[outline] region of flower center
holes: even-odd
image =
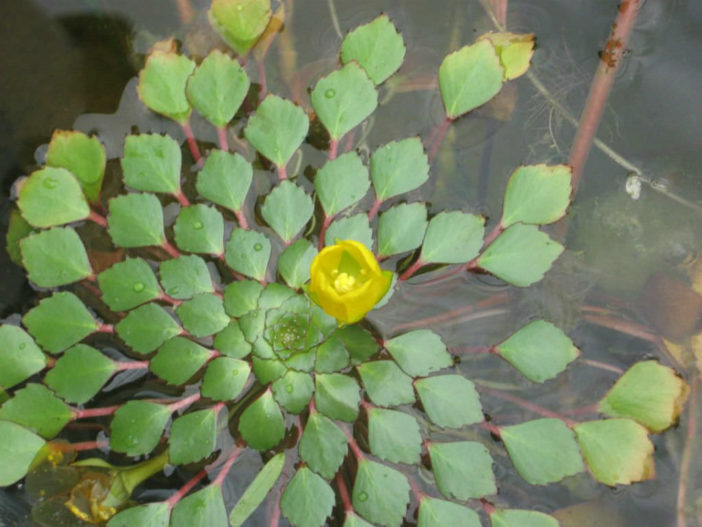
[[[340,272],[335,278],[333,284],[337,292],[342,294],[347,293],[355,289],[360,285],[355,276],[349,274],[344,272]]]

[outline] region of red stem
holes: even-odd
[[[119,405],[114,405],[114,406],[98,408],[86,409],[73,409],[73,418],[74,420],[86,418],[106,416],[112,414],[116,411],[122,406]]]
[[[178,258],[180,255],[179,251],[168,242],[168,240],[165,240],[161,247],[173,258]]]
[[[479,426],[490,432],[492,434],[497,437],[501,437],[500,427],[488,422],[481,422],[483,423],[479,423]]]
[[[334,160],[337,156],[338,144],[338,140],[336,140],[332,138],[330,138],[329,146],[328,159],[329,161]]]
[[[421,258],[416,261],[407,269],[399,276],[398,281],[404,281],[412,277],[420,268],[424,266]]]
[[[434,138],[429,150],[428,159],[430,164],[436,155],[452,121],[448,116],[443,121],[436,125],[435,129],[430,133],[430,138],[433,137]]]
[[[109,440],[101,440],[99,441],[89,441],[66,444],[62,443],[51,443],[51,449],[63,452],[78,451],[94,450],[109,447]]]
[[[355,134],[355,129],[350,131],[350,132],[346,137],[346,139],[344,143],[343,151],[346,152],[350,151],[353,145],[353,142]]]
[[[378,212],[379,209],[383,202],[383,201],[376,198],[371,208],[368,213],[369,221],[372,221]]]
[[[278,527],[280,519],[281,510],[280,505],[280,494],[278,493],[274,500],[273,508],[269,525],[271,527]]]
[[[97,330],[97,332],[104,333],[114,333],[114,326],[109,324],[102,324]]]
[[[365,456],[356,442],[351,433],[349,433],[344,427],[343,430],[347,438],[350,447],[354,455],[359,462],[365,459]]]
[[[287,179],[287,173],[285,164],[278,166],[277,167],[279,181],[283,181],[283,180]]]
[[[201,160],[201,155],[196,141],[194,136],[189,122],[187,122],[182,124],[182,128],[186,137],[187,142],[192,156],[196,164],[199,164]]]
[[[327,216],[324,214],[322,223],[319,236],[318,245],[318,250],[320,251],[324,248],[325,242],[325,238],[326,232],[331,223],[333,219],[333,216]]]
[[[489,395],[498,398],[512,402],[541,416],[559,419],[565,422],[570,427],[574,426],[576,423],[556,413],[530,402],[497,389],[494,389],[483,386],[476,386],[478,391]]]
[[[188,199],[182,191],[183,190],[179,190],[174,196],[181,205],[182,206],[186,207],[190,206],[190,203]]]
[[[231,468],[233,464],[243,449],[236,447],[232,452],[227,459],[225,463],[213,482],[213,485],[221,486],[223,482]]]
[[[88,215],[87,219],[103,227],[107,227],[107,222],[106,218],[94,211],[90,211],[89,215]]]
[[[485,499],[481,499],[480,501],[483,508],[483,509],[487,515],[489,515],[493,514],[497,510],[495,506],[486,500]]]
[[[180,400],[179,400],[167,406],[171,412],[175,412],[180,409],[185,407],[195,402],[201,398],[201,394],[198,392],[188,397]]]
[[[614,372],[618,374],[623,374],[624,370],[618,367],[598,361],[590,359],[581,358],[580,361],[585,364],[595,368],[601,369]]]
[[[125,361],[121,362],[116,360],[115,365],[115,371],[119,371],[139,369],[149,369],[149,361]]]
[[[660,344],[661,340],[659,336],[648,331],[646,327],[625,320],[621,320],[611,317],[587,313],[582,316],[587,322],[612,329],[656,344]]]
[[[351,500],[348,491],[342,475],[340,470],[336,475],[336,479],[337,485],[339,492],[346,514],[353,514],[353,508]]]
[[[267,94],[267,86],[265,70],[263,60],[259,60],[257,65],[258,67],[259,84],[260,84],[259,100],[263,100]]]
[[[175,493],[165,502],[170,510],[196,485],[205,477],[207,476],[207,471],[204,469],[202,469],[194,476],[182,487]]]
[[[234,211],[234,213],[240,228],[242,228],[248,230],[249,228],[242,205],[242,209],[238,211]]]
[[[454,354],[462,354],[495,353],[495,348],[490,346],[474,346],[472,347],[468,346],[463,347],[450,347],[449,351]]]
[[[504,231],[504,226],[503,228],[501,219],[500,221],[493,229],[484,239],[483,246],[482,244],[482,249],[484,249],[488,246]]]
[[[219,147],[222,151],[228,152],[229,148],[227,136],[227,130],[226,126],[222,127],[217,127],[217,132]]]

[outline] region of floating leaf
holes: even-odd
[[[63,356],[57,360],[54,366],[49,371],[44,379],[45,383],[67,402],[83,404],[91,399],[106,383],[116,370],[116,364],[96,349],[86,345],[79,344],[65,352]]]
[[[316,356],[315,371],[322,373],[329,373],[339,371],[348,366],[350,358],[343,342],[338,336],[333,336],[317,347]]]
[[[230,513],[229,520],[232,527],[241,527],[244,523],[263,501],[275,484],[279,477],[285,463],[285,452],[280,452],[270,459],[259,472],[246,490]]]
[[[271,17],[270,0],[213,0],[208,14],[211,25],[235,52],[240,55],[245,55],[256,42],[266,29]]]
[[[28,273],[29,279],[38,286],[47,288],[56,287],[79,281],[92,275],[92,269],[83,244],[77,233],[71,228],[61,228],[57,227],[28,236],[20,241],[20,246],[23,263]]]
[[[377,199],[383,201],[400,194],[414,190],[427,181],[429,176],[429,163],[421,141],[417,136],[397,141],[393,141],[378,148],[371,157],[370,166],[370,172]]]
[[[368,410],[368,424],[370,449],[372,453],[382,459],[395,463],[419,464],[422,442],[419,427],[414,417],[406,413],[397,411],[373,407]]]
[[[385,346],[400,367],[408,374],[415,377],[427,375],[432,372],[451,366],[453,361],[440,337],[430,330],[416,330],[386,341]]]
[[[328,162],[315,174],[314,183],[317,194],[325,213],[329,217],[333,216],[359,201],[366,193],[370,185],[370,181],[367,169],[356,152],[348,152]]]
[[[542,279],[544,274],[564,249],[562,245],[552,240],[535,226],[518,223],[507,228],[495,241],[490,244],[477,261],[478,266],[490,272],[499,278],[507,282],[520,287],[525,287]]]
[[[269,94],[260,104],[255,112],[249,119],[244,132],[247,139],[258,152],[271,161],[278,167],[284,167],[306,137],[309,127],[309,119],[303,110],[291,101]]]
[[[112,198],[109,202],[108,231],[115,245],[121,247],[128,248],[150,246],[161,246],[165,241],[163,230],[163,210],[157,197],[152,194],[145,194],[133,193]]]
[[[215,449],[217,433],[216,424],[216,412],[213,408],[209,408],[188,413],[179,417],[174,420],[170,430],[169,441],[169,462],[176,465],[193,463],[209,456]]]
[[[168,527],[170,515],[170,509],[167,502],[154,502],[126,509],[113,516],[107,524],[107,527],[132,527],[136,525],[143,527]]]
[[[325,235],[325,246],[333,245],[339,240],[354,240],[364,244],[367,248],[372,250],[373,246],[373,233],[366,213],[361,213],[351,216],[342,218],[332,222]]]
[[[393,361],[385,360],[365,363],[356,367],[361,377],[368,396],[374,404],[381,406],[395,406],[415,402],[415,397],[411,377],[407,376]]]
[[[504,71],[494,46],[489,40],[481,40],[472,45],[463,47],[459,50],[448,55],[442,63],[439,69],[439,87],[448,119],[455,119],[485,103],[497,94],[501,88]]]
[[[211,351],[183,337],[174,337],[161,346],[156,354],[150,362],[150,368],[152,372],[167,382],[174,385],[182,385],[194,375],[212,355]]]
[[[466,500],[470,498],[478,498],[497,493],[492,468],[492,459],[485,446],[479,443],[470,441],[447,443],[431,443],[428,448],[433,470],[439,490],[445,497]],[[470,477],[465,476],[470,473]]]
[[[502,216],[500,223],[505,228],[518,222],[539,225],[552,223],[563,217],[570,201],[571,190],[571,168],[566,165],[558,165],[550,166],[543,164],[519,167],[511,176],[507,184],[504,201]]]
[[[219,128],[224,128],[232,119],[242,103],[249,89],[250,83],[248,76],[239,63],[217,49],[213,49],[196,69],[187,84],[187,96],[194,107],[207,119]]]
[[[30,335],[18,327],[9,325],[0,325],[0,340],[3,344],[0,348],[0,389],[6,390],[25,380],[34,374],[42,370],[46,365],[45,357]]]
[[[276,401],[285,409],[289,412],[295,414],[299,414],[302,410],[306,408],[311,399],[314,389],[314,383],[311,376],[306,373],[295,371],[288,371],[284,376],[276,380],[272,386]]]
[[[311,103],[318,117],[328,132],[332,140],[337,141],[349,131],[368,117],[377,108],[377,93],[373,83],[358,64],[352,62],[319,80],[311,94]]]
[[[196,295],[191,299],[184,302],[176,308],[176,312],[184,327],[190,334],[196,337],[203,337],[215,334],[222,330],[229,324],[230,320],[229,316],[225,313],[222,299],[215,294],[207,293]]]
[[[358,413],[358,406],[360,402],[360,394],[359,387],[355,379],[346,375],[335,373],[329,374],[317,374],[315,378],[316,384],[315,399],[315,403],[319,411],[330,418],[350,422],[355,421]]]
[[[314,205],[310,196],[298,185],[287,180],[282,182],[268,194],[261,208],[261,214],[264,219],[287,244],[299,233],[311,218],[314,210]]]
[[[281,361],[276,359],[274,360],[265,360],[255,356],[253,359],[253,366],[254,374],[259,382],[262,384],[268,384],[283,376],[287,371],[286,365]],[[256,349],[254,346],[254,352]]]
[[[440,213],[432,218],[428,225],[420,258],[423,263],[440,263],[455,264],[468,262],[477,256],[483,243],[484,225],[485,220],[483,217],[456,211]]]
[[[332,479],[346,456],[348,448],[346,435],[334,422],[318,412],[311,412],[300,441],[299,450],[301,459],[313,470],[327,479]]]
[[[162,293],[155,275],[148,263],[140,258],[129,258],[115,264],[98,275],[97,279],[102,295],[102,300],[114,311],[120,311],[127,310],[160,297]]]
[[[476,512],[464,506],[438,499],[424,496],[420,501],[418,517],[418,527],[443,527],[450,526],[473,527],[481,527],[480,519]]]
[[[530,484],[542,485],[559,481],[565,477],[573,475],[583,471],[584,467],[574,435],[562,420],[546,418],[530,421],[512,426],[500,427],[500,436],[505,445],[518,473]]]
[[[162,307],[154,303],[149,303],[133,310],[115,326],[116,331],[120,338],[136,353],[145,354],[152,352],[169,339],[181,333],[182,329],[170,314]]]
[[[344,64],[355,61],[363,68],[376,85],[380,84],[399,69],[404,59],[405,53],[405,47],[402,37],[386,15],[382,14],[371,22],[358,27],[346,35],[341,45],[341,59]]]
[[[482,409],[478,395],[472,382],[459,375],[442,375],[418,380],[414,384],[425,411],[432,421],[442,427],[456,428],[483,421]]]
[[[72,131],[54,130],[46,157],[46,164],[51,167],[64,168],[73,174],[78,181],[89,201],[93,202],[97,201],[101,190],[106,161],[105,149],[97,137],[89,137],[80,131]]]
[[[264,286],[257,282],[250,280],[234,281],[226,287],[224,295],[224,301],[225,309],[230,316],[236,317],[240,317],[256,309],[258,305],[258,300]]]
[[[510,510],[497,510],[489,514],[491,527],[558,527],[559,523],[556,519],[546,514],[536,511],[508,509]]]
[[[393,207],[380,215],[378,227],[378,257],[385,257],[413,250],[421,246],[428,223],[425,203],[412,203],[410,204],[401,204]]]
[[[124,153],[121,163],[125,185],[137,190],[161,193],[176,194],[180,193],[181,153],[179,144],[172,137],[156,134],[127,135],[125,142]]]
[[[208,364],[203,380],[201,391],[203,396],[218,401],[227,401],[234,400],[243,390],[248,380],[251,369],[248,362],[228,357],[218,357]]]
[[[351,358],[352,365],[359,364],[364,362],[379,351],[379,346],[373,335],[356,325],[352,325],[337,329],[335,333],[343,342]]]
[[[45,441],[35,434],[13,422],[0,420],[0,457],[3,461],[0,465],[0,486],[10,486],[25,476],[33,460],[45,444]]]
[[[198,256],[192,255],[183,255],[174,259],[165,260],[160,263],[160,271],[161,283],[164,290],[170,297],[177,299],[188,299],[200,293],[210,293],[214,292],[214,288],[210,274],[208,270],[206,262]]]
[[[500,62],[504,69],[504,80],[512,80],[524,74],[528,70],[530,61],[534,52],[534,34],[517,34],[506,32],[501,32],[497,33],[491,32],[481,36],[478,40],[486,39],[492,42],[500,59]]]
[[[335,501],[335,494],[327,482],[308,468],[303,466],[295,474],[283,492],[280,503],[281,509],[286,518],[294,525],[300,527],[320,527],[325,524],[326,518],[331,514]]]
[[[227,526],[227,518],[225,506],[220,485],[211,484],[196,492],[187,496],[178,502],[173,509],[171,520],[170,527],[202,527]]]
[[[247,276],[260,280],[264,279],[271,252],[271,244],[267,237],[263,234],[258,232],[242,229],[235,229],[225,247],[225,258],[228,265],[234,270]]]
[[[231,321],[227,327],[215,336],[214,345],[216,350],[223,354],[233,358],[242,358],[248,355],[251,351],[251,344],[246,341],[243,333],[237,321]]]
[[[195,67],[195,63],[188,58],[173,52],[167,52],[157,49],[148,56],[144,68],[140,71],[137,89],[141,101],[151,110],[174,120],[182,124],[186,123],[190,117],[191,107],[186,97],[185,90],[187,81]]]
[[[202,169],[198,172],[196,186],[198,193],[207,199],[232,211],[240,211],[252,181],[253,171],[251,164],[238,153],[231,153],[220,150],[212,150],[209,155]]]
[[[245,409],[240,418],[238,426],[239,431],[249,447],[263,451],[268,450],[278,444],[285,434],[285,425],[283,416],[269,389]]]
[[[278,259],[278,271],[282,277],[289,286],[298,289],[310,279],[310,266],[317,253],[316,248],[307,239],[300,239],[289,246],[282,252]]]
[[[23,216],[29,224],[35,227],[44,228],[67,224],[87,218],[91,211],[78,181],[68,170],[61,168],[45,167],[32,173],[24,182],[19,193],[18,204]]]
[[[22,389],[17,391],[12,398],[4,402],[0,409],[0,421],[4,420],[13,422],[37,433],[44,438],[50,439],[57,435],[73,417],[73,411],[47,388],[40,384],[30,383]]]
[[[79,342],[84,338],[98,330],[100,325],[77,296],[69,292],[58,292],[49,297],[44,299],[35,307],[26,313],[23,318],[23,323],[41,346],[51,353],[58,353]]]
[[[132,400],[127,402],[116,411],[110,425],[110,447],[113,451],[124,453],[130,456],[145,455],[152,451],[158,443],[164,428],[171,414],[170,407],[163,405],[145,401]]]
[[[352,501],[355,510],[367,519],[375,524],[390,527],[399,527],[405,515],[406,508],[409,501],[409,484],[406,477],[398,471],[382,464],[364,459],[360,459],[352,494]]]
[[[572,342],[559,328],[544,320],[537,320],[523,327],[505,341],[495,347],[495,351],[531,381],[541,383],[556,376],[566,368],[568,364],[579,355],[579,351]]]
[[[350,510],[345,512],[345,519],[343,527],[374,527],[359,516],[355,514],[354,510]]]

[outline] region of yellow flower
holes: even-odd
[[[323,249],[313,260],[310,268],[311,280],[308,291],[311,298],[328,314],[334,317],[341,323],[352,324],[362,319],[383,297],[389,289],[392,279],[392,272],[382,270],[371,251],[361,243],[351,240],[344,240]]]

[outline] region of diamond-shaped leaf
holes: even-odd
[[[214,288],[211,277],[206,262],[198,256],[194,255],[183,255],[177,258],[166,260],[160,263],[160,271],[161,283],[166,294],[175,299],[188,299],[199,293],[210,293],[214,292]]]
[[[391,339],[384,344],[386,348],[401,368],[408,374],[415,377],[427,375],[432,372],[451,366],[453,361],[440,337],[435,333],[429,330],[416,330]]]
[[[415,402],[415,397],[411,377],[407,376],[393,361],[384,360],[365,363],[357,367],[367,393],[373,403],[380,406],[395,406]]]
[[[337,329],[334,334],[339,337],[343,341],[346,348],[350,355],[352,364],[357,364],[365,362],[379,351],[379,346],[372,334],[356,325],[352,325]]]
[[[169,441],[169,459],[171,463],[176,465],[193,463],[210,455],[215,449],[217,432],[216,423],[216,412],[213,408],[209,408],[188,413],[179,417],[174,420],[170,430]]]
[[[55,130],[52,136],[46,158],[46,162],[48,166],[67,169],[75,176],[81,186],[86,197],[93,203],[98,200],[102,184],[106,161],[105,149],[97,137],[90,137],[78,131]]]
[[[115,413],[110,426],[110,447],[113,451],[124,453],[130,456],[145,455],[152,451],[158,443],[164,428],[171,414],[169,407],[164,405],[145,401],[132,400],[121,406]]]
[[[313,202],[310,196],[298,185],[289,181],[283,181],[268,194],[261,208],[261,213],[264,219],[286,243],[291,241],[298,234],[311,218],[314,210]]]
[[[334,422],[318,412],[312,412],[305,426],[300,442],[299,450],[301,459],[313,470],[327,479],[332,479],[346,456],[348,448],[346,435]]]
[[[183,384],[197,372],[212,355],[211,351],[183,337],[174,337],[161,346],[156,354],[150,362],[150,368],[152,372],[170,384],[179,385]]]
[[[327,216],[333,216],[348,207],[358,202],[366,193],[370,186],[370,182],[368,170],[356,152],[348,152],[333,160],[328,161],[315,175],[314,183],[317,195]]]
[[[420,499],[418,518],[418,527],[440,527],[451,526],[472,527],[481,527],[480,519],[476,512],[464,506],[443,500],[425,496]]]
[[[226,244],[225,251],[225,258],[228,265],[234,270],[247,276],[260,280],[264,279],[271,252],[271,245],[269,240],[264,234],[257,232],[239,228],[233,231],[229,240]]]
[[[226,510],[220,485],[211,484],[198,491],[187,496],[177,503],[172,512],[170,527],[202,527],[227,526],[227,519]]]
[[[421,245],[428,224],[426,207],[424,203],[413,203],[409,204],[401,204],[393,207],[380,215],[378,227],[378,257],[385,257],[413,250]]]
[[[169,339],[181,333],[182,329],[170,314],[162,307],[154,303],[149,303],[133,310],[115,326],[116,331],[120,338],[135,352],[141,354],[148,354],[156,349]]]
[[[218,357],[208,364],[203,380],[201,391],[203,396],[218,401],[229,401],[235,399],[243,390],[248,380],[251,369],[248,362],[228,357]]]
[[[115,245],[121,247],[128,248],[150,246],[161,246],[165,240],[163,229],[163,210],[157,197],[152,194],[145,194],[133,193],[112,198],[109,202],[108,231]]]
[[[281,509],[286,518],[294,525],[300,527],[320,527],[325,524],[326,518],[331,514],[335,501],[334,492],[326,481],[306,467],[301,467],[285,488],[280,501]]]
[[[269,389],[246,408],[240,417],[238,427],[239,431],[249,447],[263,451],[270,449],[277,445],[283,437],[285,432],[285,425],[283,416]]]
[[[442,427],[457,428],[485,420],[478,395],[472,382],[459,375],[441,375],[417,380],[414,384],[425,411],[432,421]]]
[[[233,211],[240,211],[252,181],[253,171],[251,164],[238,153],[230,153],[219,150],[213,150],[208,156],[202,169],[198,172],[196,186],[198,193],[210,201]]]
[[[79,344],[64,353],[49,371],[44,379],[45,383],[67,402],[82,404],[90,400],[106,383],[116,370],[116,364],[96,349],[86,345]]]
[[[85,219],[90,215],[90,208],[88,204],[78,181],[68,170],[61,168],[45,167],[32,173],[23,183],[19,193],[18,204],[23,216],[31,226],[43,228],[57,226]]]
[[[492,459],[485,446],[479,443],[470,441],[447,443],[431,443],[428,448],[433,470],[439,490],[445,497],[466,500],[470,498],[477,498],[496,493],[495,479],[492,470]],[[470,473],[470,477],[465,476]]]
[[[227,327],[215,336],[214,341],[214,346],[216,350],[223,354],[233,358],[242,358],[248,355],[251,351],[251,344],[247,342],[241,329],[237,321],[231,321]]]
[[[191,111],[191,107],[186,97],[185,90],[188,78],[195,68],[195,63],[185,56],[172,52],[157,49],[148,56],[146,63],[139,75],[138,93],[141,100],[147,107],[156,112],[172,119],[182,124],[188,121]]]
[[[316,384],[315,399],[315,403],[320,412],[333,419],[351,422],[355,421],[358,413],[358,406],[360,402],[360,394],[359,387],[355,379],[346,375],[335,373],[329,374],[317,374],[315,378]]]
[[[258,299],[264,287],[258,282],[250,280],[243,280],[230,283],[225,290],[224,297],[224,303],[227,313],[231,316],[236,317],[240,317],[254,310],[258,307]]]
[[[399,527],[405,515],[406,508],[409,501],[409,484],[405,476],[397,470],[363,458],[359,463],[352,494],[352,501],[355,510],[367,519],[375,524],[390,527]]]
[[[41,449],[45,445],[45,441],[30,431],[10,421],[0,421],[0,458],[4,460],[0,467],[0,486],[9,486],[23,478],[26,474],[32,462]]]
[[[400,194],[416,189],[428,180],[429,172],[428,160],[421,141],[417,136],[397,141],[393,141],[378,148],[371,157],[370,166],[370,172],[377,199],[383,201]]]
[[[238,55],[245,55],[256,42],[266,29],[271,17],[270,0],[213,0],[208,14],[211,25]]]
[[[43,369],[46,365],[45,357],[30,335],[18,327],[9,325],[0,325],[0,340],[3,344],[0,348],[0,389],[6,390],[23,381]]]
[[[258,356],[254,356],[252,361],[254,373],[258,381],[262,384],[268,384],[280,378],[288,371],[285,363],[277,359],[268,360],[260,358],[260,353]],[[257,342],[254,346],[254,352],[256,355],[256,346]]]
[[[554,518],[546,514],[537,511],[508,509],[506,510],[496,510],[490,514],[490,527],[559,527],[558,521]]]
[[[219,255],[223,252],[224,223],[222,215],[215,208],[201,204],[182,208],[179,213],[174,226],[176,244],[182,250],[190,252]]]
[[[285,464],[285,452],[280,452],[270,459],[259,472],[231,511],[229,518],[232,527],[241,527],[244,523],[263,501],[276,483]]]
[[[229,324],[230,320],[229,316],[225,313],[222,299],[215,294],[203,293],[195,296],[191,299],[184,302],[176,308],[176,312],[184,327],[191,335],[198,337],[203,337],[215,334],[222,330]]]
[[[0,408],[0,420],[11,421],[37,433],[41,436],[48,439],[53,438],[73,417],[73,410],[52,393],[52,391],[42,385],[31,383],[15,393],[13,397],[4,402]]]
[[[162,293],[155,275],[148,263],[140,258],[129,258],[115,264],[98,275],[97,279],[102,295],[102,300],[114,311],[127,310],[160,297]]]
[[[373,454],[387,461],[395,463],[403,463],[414,464],[419,463],[422,443],[419,427],[414,417],[404,412],[373,407],[368,410],[368,424],[370,449]]]
[[[92,275],[92,270],[83,243],[77,233],[71,228],[63,228],[57,227],[31,235],[19,241],[24,266],[27,270],[29,279],[40,287],[56,287],[79,281]]]
[[[125,142],[124,154],[121,163],[125,184],[134,189],[143,191],[172,194],[178,194],[180,190],[181,162],[181,152],[179,144],[172,137],[156,134],[127,135]]]
[[[450,264],[465,263],[477,256],[483,243],[484,225],[485,221],[483,217],[455,211],[443,212],[433,217],[428,225],[420,258],[425,263],[446,263]]]
[[[289,246],[282,252],[278,259],[278,271],[287,284],[293,288],[299,288],[310,279],[310,265],[317,253],[316,248],[307,239],[300,239]]]
[[[349,365],[350,357],[343,341],[337,336],[332,336],[316,348],[316,356],[315,371],[322,373],[329,373],[341,370]]]
[[[126,509],[113,516],[107,524],[108,527],[131,527],[138,525],[141,527],[168,527],[170,516],[170,509],[167,502],[155,502],[137,506]]]
[[[283,376],[275,381],[272,386],[276,401],[285,409],[289,412],[294,414],[298,414],[307,407],[314,391],[314,383],[311,376],[307,373],[290,370]]]
[[[325,235],[325,245],[327,246],[335,244],[337,240],[354,240],[364,244],[368,248],[372,250],[373,246],[373,233],[366,213],[360,213],[355,215],[341,218],[332,222]]]

